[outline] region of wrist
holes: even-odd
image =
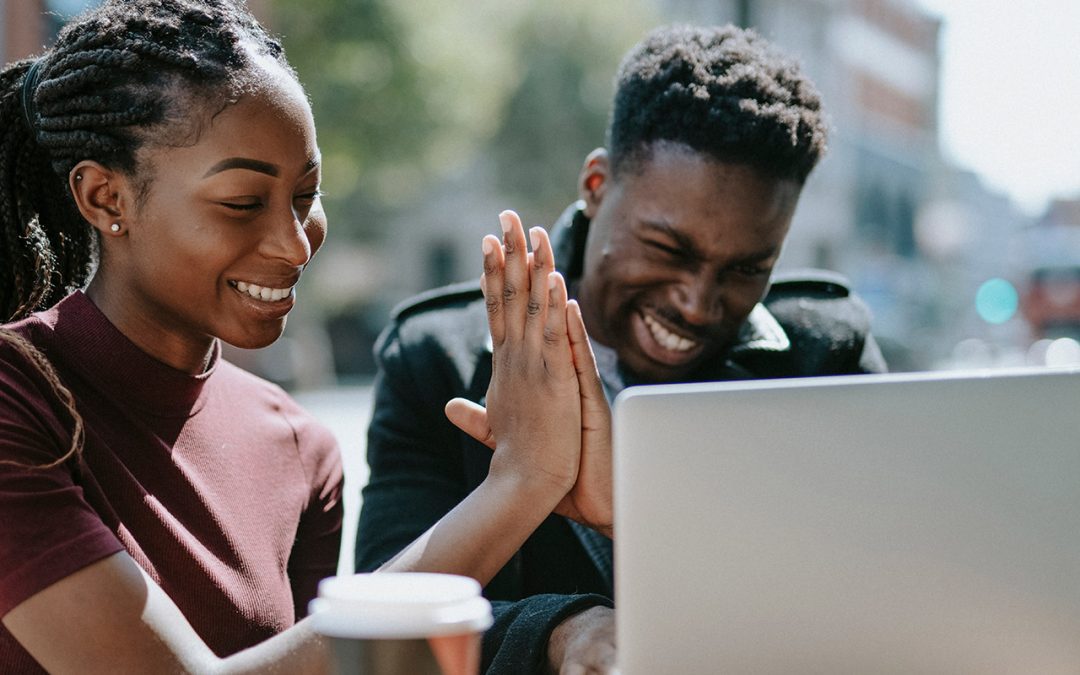
[[[546,476],[535,476],[509,471],[492,471],[486,476],[479,489],[486,494],[485,501],[494,502],[508,509],[526,509],[530,511],[543,511],[544,519],[551,513],[569,490],[561,482]]]
[[[568,471],[565,475],[522,463],[505,462],[500,460],[509,454],[508,450],[497,448],[489,469],[487,478],[496,484],[524,495],[531,495],[535,498],[542,499],[554,496],[557,504],[573,487],[576,481],[576,470]]]

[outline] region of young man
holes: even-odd
[[[797,67],[750,31],[728,28],[660,28],[629,52],[620,68],[607,146],[588,155],[579,180],[580,201],[565,212],[551,231],[557,262],[582,310],[608,398],[630,384],[824,375],[883,371],[885,366],[869,331],[867,310],[836,277],[824,275],[770,280],[805,180],[825,149],[826,133],[818,93]],[[491,374],[491,355],[484,301],[475,283],[430,292],[400,307],[377,348],[381,368],[368,446],[371,474],[358,529],[357,570],[373,570],[418,536],[469,494],[485,477],[492,452],[454,427],[442,413],[447,400],[459,396],[482,403]],[[547,519],[485,590],[496,606],[496,624],[485,638],[484,663],[489,672],[555,671],[576,664],[604,672],[614,661],[611,540],[557,515]]]

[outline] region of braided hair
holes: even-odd
[[[281,45],[264,31],[238,0],[109,0],[62,29],[55,45],[38,60],[13,63],[0,74],[0,320],[13,320],[50,305],[86,282],[96,262],[96,235],[78,212],[68,186],[68,174],[79,161],[92,160],[135,177],[138,151],[146,142],[169,142],[178,128],[190,135],[191,106],[197,101],[211,101],[222,107],[239,95],[251,76],[252,53],[272,56],[288,70]]]
[[[748,165],[772,177],[803,182],[825,151],[827,131],[818,91],[796,63],[782,54],[754,32],[729,25],[722,27],[663,27],[650,32],[623,60],[616,78],[616,90],[607,139],[613,170],[618,172],[647,157],[652,143],[664,141],[680,143],[714,160]]]
[[[84,285],[98,262],[97,234],[78,211],[67,178],[80,161],[92,160],[131,177],[136,185],[147,185],[149,167],[139,166],[138,151],[149,144],[191,142],[193,126],[208,116],[191,114],[198,105],[226,107],[260,78],[252,56],[269,56],[295,77],[285,60],[281,45],[254,20],[241,0],[108,0],[62,29],[54,46],[38,58],[14,62],[0,71],[0,322],[15,320],[52,305],[73,290]],[[69,395],[48,360],[29,343],[0,327],[0,339],[21,353],[44,374],[74,419],[73,447],[63,460],[78,450],[82,422]]]

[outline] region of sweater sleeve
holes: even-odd
[[[41,468],[66,454],[70,446],[70,420],[61,416],[59,402],[39,374],[6,348],[0,351],[0,515],[0,618],[31,596],[84,567],[122,549],[122,545],[88,503],[72,472],[79,461],[75,458],[51,468]]]
[[[341,456],[335,439],[330,431],[305,415],[295,426],[296,437],[309,484],[309,501],[301,516],[288,565],[288,571],[293,593],[295,613],[298,620],[307,615],[309,602],[317,595],[318,582],[322,579],[336,574],[339,559],[343,519],[342,493],[343,489],[343,472]]]
[[[592,594],[571,595],[544,594],[531,596],[515,602],[501,601],[493,602],[494,624],[484,636],[482,659],[482,670],[489,675],[540,674],[546,672],[547,648],[552,631],[565,619],[595,606],[613,607],[612,601],[604,596]]]

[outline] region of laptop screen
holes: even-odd
[[[770,672],[1078,672],[1080,664],[1080,370],[1041,370],[900,374],[645,387],[627,389],[615,403],[616,575],[617,641],[622,675],[653,673]]]

